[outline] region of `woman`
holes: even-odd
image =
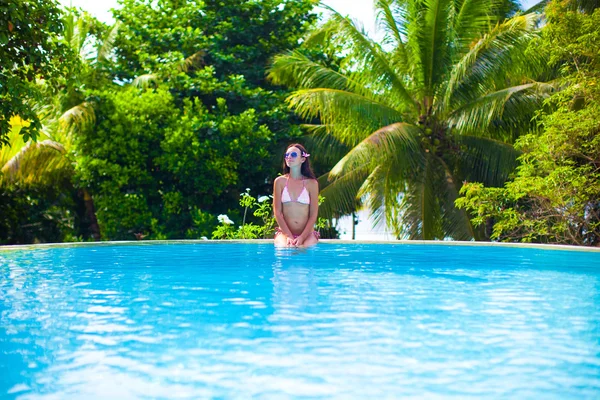
[[[283,163],[284,174],[275,180],[273,194],[273,208],[276,220],[279,226],[275,231],[275,246],[294,246],[298,247],[315,245],[318,241],[319,235],[314,229],[318,212],[318,196],[319,190],[318,183],[310,167],[309,155],[301,144],[291,144],[286,150]]]

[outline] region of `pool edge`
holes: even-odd
[[[398,245],[423,245],[456,246],[498,247],[519,248],[535,248],[547,250],[559,250],[600,253],[600,247],[592,247],[569,245],[541,244],[537,243],[514,243],[492,242],[458,241],[403,240],[386,241],[378,240],[352,240],[330,239],[323,239],[319,242],[326,245],[333,244],[375,244]],[[166,245],[189,244],[220,244],[233,243],[256,244],[268,244],[273,243],[273,239],[249,239],[245,240],[152,240],[81,242],[51,243],[16,245],[0,245],[0,251],[29,250],[56,248],[93,247],[100,246],[137,245],[152,245],[159,244]]]

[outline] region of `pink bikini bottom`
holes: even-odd
[[[276,228],[275,232],[275,236],[276,238],[279,234],[283,234],[282,230],[280,228]],[[320,233],[317,231],[312,231],[313,234],[317,240],[320,239]],[[298,235],[294,234],[293,237],[294,239],[299,237],[301,235]]]

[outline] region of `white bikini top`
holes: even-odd
[[[292,200],[288,188],[289,176],[286,181],[286,185],[282,191],[281,199],[282,203],[297,202],[303,204],[310,204],[310,197],[308,192],[305,186],[304,177],[302,180],[303,184],[303,188],[297,200]]]

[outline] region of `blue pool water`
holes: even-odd
[[[600,253],[514,248],[425,245],[353,245],[321,244],[309,251],[275,250],[271,244],[241,244],[201,243],[103,246],[0,252],[0,398],[38,399],[221,398],[340,398],[573,399],[600,398]]]

